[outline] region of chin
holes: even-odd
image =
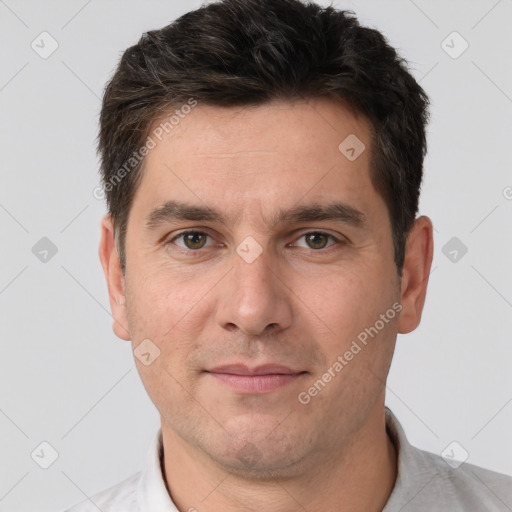
[[[292,440],[290,436],[277,438],[272,438],[260,431],[258,434],[248,435],[244,438],[233,439],[232,437],[227,439],[223,449],[217,455],[210,453],[211,457],[228,472],[241,478],[264,481],[293,476],[300,472],[301,463],[306,457],[305,448],[298,439]]]

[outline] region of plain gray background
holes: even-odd
[[[32,1],[0,0],[0,136],[1,152],[0,179],[0,305],[2,350],[0,360],[0,511],[59,511],[134,474],[144,466],[148,447],[160,420],[140,381],[128,343],[117,339],[113,333],[107,291],[98,257],[99,223],[106,206],[92,195],[99,182],[95,143],[102,90],[125,48],[137,42],[142,32],[164,26],[181,14],[202,4],[197,1]],[[379,29],[410,63],[412,71],[431,98],[432,119],[428,131],[429,144],[420,212],[432,218],[436,230],[433,269],[421,326],[412,334],[400,336],[388,384],[388,404],[401,421],[412,444],[440,454],[455,440],[455,454],[469,453],[467,461],[512,476],[512,341],[512,237],[512,108],[511,33],[512,0],[450,1],[404,0],[333,2],[338,7],[354,10],[362,23]],[[47,470],[36,463],[37,453],[51,456],[51,448],[40,443],[48,442],[59,456]],[[58,252],[41,255],[42,237],[49,238]],[[54,43],[59,47],[43,59]]]

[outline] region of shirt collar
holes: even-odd
[[[387,432],[395,447],[397,455],[397,475],[394,487],[390,496],[382,512],[389,512],[402,509],[408,503],[413,500],[418,493],[437,475],[436,467],[432,465],[425,453],[410,444],[407,439],[402,427],[397,419],[390,410],[386,406],[385,411]]]
[[[163,474],[163,446],[161,426],[157,432],[152,441],[148,455],[146,468],[143,472],[139,481],[137,492],[137,500],[140,512],[179,512],[171,499],[167,489]]]

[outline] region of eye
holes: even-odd
[[[327,233],[318,231],[304,233],[298,240],[304,238],[307,244],[306,248],[317,250],[320,249],[324,249],[333,245],[337,243],[343,243],[332,235]],[[327,246],[328,239],[331,239],[335,242]]]
[[[205,232],[193,230],[191,230],[180,233],[167,241],[166,244],[173,244],[185,251],[196,251],[214,245],[213,241],[209,244],[207,244],[207,239],[212,237]],[[317,250],[326,249],[334,245],[343,244],[343,240],[341,240],[328,233],[317,231],[302,234],[297,240],[304,239],[306,245],[302,245],[303,248]],[[333,243],[328,244],[330,238]],[[176,243],[180,240],[182,243]]]
[[[206,244],[206,239],[209,238],[209,235],[203,232],[199,231],[187,231],[179,234],[167,242],[170,243],[175,243],[176,240],[183,239],[184,246],[177,244],[176,245],[181,248],[185,250],[197,250],[208,246],[204,244]]]

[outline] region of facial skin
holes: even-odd
[[[400,280],[394,261],[391,225],[386,205],[369,180],[370,140],[369,121],[327,98],[304,102],[279,102],[251,108],[226,108],[198,105],[146,157],[143,177],[131,207],[126,240],[126,277],[122,276],[109,217],[103,218],[100,256],[108,283],[115,333],[136,347],[148,338],[161,352],[148,367],[135,359],[144,386],[161,415],[166,480],[171,496],[181,510],[264,510],[268,511],[337,510],[342,502],[348,511],[382,510],[396,478],[396,453],[385,432],[384,413],[385,384],[398,332],[407,334],[419,325],[432,258],[432,225],[427,217],[418,217],[408,239],[403,276]],[[298,400],[348,350],[357,336],[400,302],[402,309],[372,339],[355,355],[306,405]],[[342,203],[360,212],[365,221],[359,224],[340,220],[274,221],[280,210]],[[169,220],[148,228],[147,217],[169,200],[220,211],[226,224],[213,220]],[[224,365],[243,365],[247,371],[269,364],[286,366],[292,374],[284,377],[231,377],[225,373],[241,373],[238,368],[211,372]],[[350,134],[355,134],[367,148],[355,161],[349,161],[337,147]],[[200,231],[196,236],[174,238],[187,231]],[[258,254],[247,236],[255,240],[263,252]],[[258,256],[250,263],[244,255]]]

